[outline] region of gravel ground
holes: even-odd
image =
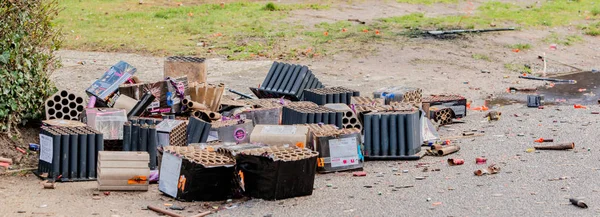
[[[486,132],[484,136],[458,140],[461,149],[458,153],[444,157],[426,157],[419,161],[410,162],[382,161],[365,163],[366,177],[354,177],[349,173],[318,175],[315,184],[315,190],[312,196],[272,202],[259,200],[253,200],[236,209],[219,212],[218,216],[261,216],[269,214],[276,216],[431,216],[596,216],[600,214],[598,190],[600,185],[593,181],[598,175],[600,168],[598,153],[600,148],[595,141],[597,137],[598,120],[596,115],[590,114],[590,110],[575,109],[571,106],[546,107],[542,110],[525,108],[519,104],[496,109],[504,114],[501,120],[489,123],[482,118],[483,113],[473,112],[464,120],[467,124],[456,124],[440,130],[442,137],[458,135],[463,131],[475,129]],[[539,137],[552,138],[558,142],[573,142],[577,145],[574,151],[538,151],[527,154],[526,149],[534,145],[533,141]],[[486,156],[488,164],[496,164],[502,168],[499,174],[477,177],[472,172],[487,166],[475,164],[475,157]],[[583,197],[591,209],[582,209],[568,204],[569,197]],[[450,166],[445,162],[449,158],[463,158],[466,164],[458,166]],[[432,168],[438,168],[441,170],[425,172],[415,166],[419,163],[430,163]],[[395,188],[408,185],[415,187],[409,188]],[[427,177],[423,180],[416,180],[416,177]],[[408,173],[395,172],[408,169]],[[561,177],[565,180],[550,181]]]
[[[462,131],[475,129],[479,131],[485,131],[484,136],[455,140],[462,147],[458,153],[444,157],[426,157],[418,161],[381,161],[365,163],[366,177],[352,177],[350,173],[336,173],[316,176],[313,195],[277,201],[266,201],[255,199],[239,204],[234,208],[219,211],[216,216],[408,216],[600,216],[600,185],[596,181],[600,167],[598,153],[600,149],[595,141],[597,137],[598,119],[591,111],[600,109],[596,106],[588,110],[575,109],[571,106],[553,106],[542,109],[530,109],[518,104],[499,108],[503,115],[500,121],[489,123],[482,118],[484,113],[472,112],[464,120],[466,124],[456,124],[440,129],[441,137],[452,137],[460,135]],[[183,213],[206,210],[204,203],[187,203],[175,202],[159,193],[154,185],[149,192],[115,192],[97,201],[91,199],[96,182],[63,183],[55,190],[42,190],[35,176],[23,177],[3,177],[0,181],[0,197],[5,198],[0,210],[5,216],[16,216],[19,210],[27,210],[26,216],[36,213],[63,216],[88,216],[92,214],[130,216],[154,216],[153,212],[141,209],[146,205],[153,204],[173,203],[189,207]],[[532,141],[540,137],[552,138],[557,142],[575,142],[576,148],[571,151],[538,151],[527,154],[526,150],[536,144]],[[499,174],[477,177],[472,172],[491,164],[496,164],[502,168]],[[583,209],[567,204],[570,197],[584,197],[590,209]],[[465,158],[465,164],[451,167],[445,162],[449,158]],[[441,170],[425,172],[415,166],[419,163],[429,163],[431,168]],[[488,165],[475,165],[475,157],[487,157]],[[416,177],[427,177],[423,180],[416,180]],[[415,187],[396,188],[409,185]]]
[[[456,140],[462,149],[458,153],[445,157],[426,157],[418,161],[382,161],[365,163],[366,177],[352,177],[350,173],[316,175],[314,195],[277,201],[252,200],[217,212],[218,216],[486,216],[600,216],[597,176],[599,165],[597,138],[598,118],[590,112],[599,109],[597,105],[592,105],[589,110],[575,109],[571,106],[548,106],[544,109],[529,109],[520,104],[500,107],[496,109],[504,114],[500,121],[489,123],[483,119],[484,113],[470,112],[462,124],[456,124],[440,129],[441,137],[455,137],[465,130],[485,131],[484,136]],[[540,68],[536,56],[548,46],[538,41],[550,32],[534,30],[468,37],[452,40],[412,39],[399,45],[381,45],[377,54],[355,54],[341,53],[322,59],[309,59],[290,62],[308,65],[327,86],[344,86],[357,89],[367,95],[379,87],[393,85],[422,87],[425,94],[451,93],[464,95],[478,106],[487,96],[500,94],[510,86],[534,87],[541,82],[518,80],[517,73],[506,71],[504,63],[529,63]],[[162,205],[169,203],[188,207],[182,213],[189,216],[200,211],[221,209],[225,206],[220,203],[182,203],[160,194],[155,184],[148,192],[111,192],[110,196],[101,195],[101,200],[93,200],[92,196],[97,186],[95,182],[60,183],[56,190],[43,190],[36,176],[0,176],[0,216],[157,216],[154,212],[142,209],[148,205]],[[145,81],[159,80],[162,76],[164,58],[130,54],[69,51],[59,51],[65,67],[51,75],[59,88],[81,93],[109,67],[121,59],[138,68],[138,76]],[[259,85],[273,61],[226,61],[222,59],[208,59],[209,82],[224,82],[228,87],[247,92],[247,87]],[[597,39],[586,38],[587,42],[560,49],[551,54],[553,58],[588,69],[597,68],[598,48]],[[538,137],[553,138],[558,142],[575,142],[577,149],[570,151],[545,151],[526,153]],[[487,167],[473,163],[481,155],[502,168],[499,174],[479,177],[473,175],[474,170]],[[532,51],[513,53],[506,49],[506,45],[524,42],[536,45]],[[568,197],[584,197],[590,209],[581,209],[568,204]],[[465,165],[450,167],[445,161],[449,158],[465,158]],[[415,166],[419,163],[427,163],[441,171],[425,172]],[[485,54],[493,61],[475,60],[472,54]],[[415,186],[408,188],[395,188],[408,185]],[[565,33],[572,30],[556,29]],[[414,177],[427,177],[419,181]]]

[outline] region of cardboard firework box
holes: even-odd
[[[97,99],[97,103],[99,103],[109,107],[112,107],[119,95],[118,90],[120,85],[124,83],[133,76],[137,69],[124,61],[121,61],[116,64],[112,66],[109,70],[105,72],[103,76],[92,84],[89,88],[86,89],[87,94],[91,96],[95,96]]]

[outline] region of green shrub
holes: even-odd
[[[29,120],[41,118],[45,98],[57,91],[48,74],[60,65],[52,53],[61,46],[61,35],[58,29],[54,27],[52,21],[59,14],[58,0],[29,0],[25,1],[15,0],[2,0],[0,4],[0,132],[10,133],[19,124]]]
[[[270,2],[266,4],[262,9],[268,11],[277,11],[278,9],[276,5],[274,3]]]

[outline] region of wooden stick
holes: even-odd
[[[205,212],[204,212],[191,216],[192,217],[203,217],[212,213],[211,211],[207,211]]]
[[[484,136],[486,134],[473,134],[475,135],[465,136],[454,136],[441,138],[440,140],[445,141],[445,140],[449,140],[462,139],[476,137]]]
[[[149,205],[148,204],[147,208],[153,211],[164,214],[169,216],[176,217],[184,217],[184,216],[167,210],[163,209],[160,208],[155,206]]]
[[[36,168],[24,168],[26,169],[10,170],[6,171],[2,173],[0,173],[0,175],[10,174],[15,173],[23,172],[24,171],[29,171],[38,169]]]

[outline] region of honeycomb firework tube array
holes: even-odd
[[[206,167],[217,166],[234,165],[235,163],[234,159],[229,156],[215,151],[211,151],[204,149],[199,146],[195,146],[168,146],[163,149],[165,153],[171,153],[184,158],[188,160],[193,163],[200,164]]]
[[[48,98],[45,102],[45,111],[47,120],[52,119],[78,120],[80,115],[84,111],[85,107],[85,103],[83,98],[65,90],[61,90],[56,93]]]
[[[298,148],[294,146],[287,147],[279,146],[271,146],[267,147],[240,151],[240,154],[247,155],[268,157],[276,161],[296,161],[310,158],[318,156],[318,152],[307,149]]]
[[[342,103],[337,103],[339,104],[329,104],[323,105],[326,107],[334,110],[338,112],[343,112],[342,123],[343,128],[353,128],[362,129],[362,126],[358,119],[358,117],[352,109],[347,105]]]
[[[351,99],[351,104],[358,105],[383,105],[385,104],[385,100],[382,98],[374,98],[359,96],[353,96]]]

